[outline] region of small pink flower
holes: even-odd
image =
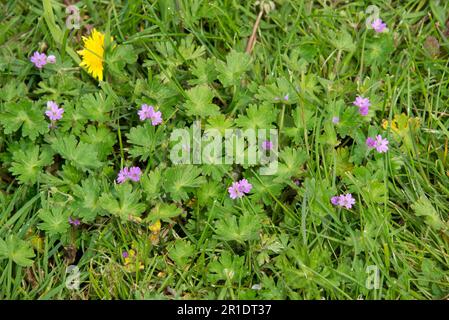
[[[271,150],[273,147],[273,143],[271,141],[267,140],[266,140],[262,142],[261,147],[264,150]]]
[[[289,94],[287,94],[284,96],[284,100],[287,101],[289,100]]]
[[[162,119],[161,112],[159,111],[155,112],[154,112],[151,118],[152,125],[155,126],[160,124],[161,122],[162,124]]]
[[[117,182],[120,184],[124,182],[128,179],[129,174],[129,170],[126,166],[125,168],[121,169],[119,173],[117,178]]]
[[[151,119],[152,125],[155,126],[161,123],[162,123],[162,116],[160,111],[155,111],[153,106],[149,106],[145,104],[143,104],[138,112],[139,117],[141,121],[143,121],[147,119]]]
[[[331,199],[331,203],[336,206],[343,207],[347,209],[351,209],[354,204],[355,204],[355,200],[352,195],[353,194],[347,193],[349,194],[344,194],[337,196],[332,197]]]
[[[47,110],[45,113],[50,120],[52,121],[56,121],[61,119],[64,112],[64,110],[63,108],[59,108],[57,104],[53,101],[48,101],[47,104]]]
[[[336,116],[332,118],[332,122],[335,124],[338,124],[340,120],[339,117]]]
[[[69,224],[73,225],[74,226],[79,226],[80,224],[80,220],[78,219],[73,219],[70,217],[67,219],[69,220]]]
[[[231,187],[227,188],[231,199],[241,198],[242,197],[246,194],[250,192],[252,188],[252,186],[248,181],[247,179],[241,179],[241,180],[237,182],[233,182]]]
[[[231,199],[241,198],[244,194],[240,189],[240,186],[238,182],[234,182],[233,181],[232,186],[231,185],[228,189],[229,194]]]
[[[352,194],[345,194],[340,196],[339,204],[341,207],[345,207],[347,209],[351,209],[354,204],[355,204],[355,200],[352,196]]]
[[[143,104],[138,112],[139,117],[141,121],[143,121],[147,119],[151,118],[154,112],[154,110],[153,106],[149,106],[145,104]]]
[[[34,52],[33,56],[31,56],[30,60],[38,69],[42,69],[47,63],[47,57],[45,53],[40,53],[36,51],[37,52]]]
[[[367,138],[366,143],[369,148],[376,148],[376,151],[380,153],[384,153],[388,151],[388,147],[389,141],[385,138],[384,140],[381,135],[377,135],[375,139],[374,139],[370,137]]]
[[[246,180],[248,179],[243,179],[239,181],[239,190],[240,190],[244,193],[249,193],[251,191],[252,187],[252,185]]]
[[[368,137],[366,141],[366,145],[370,148],[374,148],[376,144],[376,142],[373,138],[369,137]]]
[[[46,60],[46,62],[52,64],[56,63],[56,57],[53,55],[49,55]]]
[[[340,203],[340,196],[333,196],[331,199],[331,203],[334,205],[339,205]]]
[[[142,174],[141,168],[137,167],[133,167],[127,168],[129,167],[123,167],[125,168],[121,169],[118,175],[117,179],[117,183],[121,184],[129,179],[135,182],[139,181]]]
[[[138,167],[132,167],[128,169],[130,170],[129,171],[128,176],[132,181],[138,182],[139,181],[142,174],[141,169]]]
[[[371,105],[369,98],[364,98],[358,95],[353,103],[353,105],[359,107],[359,113],[363,116],[364,116],[368,115],[369,109],[369,108]]]
[[[373,21],[371,25],[374,30],[378,33],[379,33],[383,32],[386,28],[386,24],[379,18]]]
[[[365,106],[364,107],[360,107],[359,110],[360,115],[365,116],[367,116],[369,112],[369,107]]]
[[[388,147],[389,141],[385,138],[384,140],[381,135],[377,135],[376,138],[376,150],[380,153],[384,153],[388,151]]]

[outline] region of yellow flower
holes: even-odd
[[[82,67],[95,78],[102,82],[103,78],[103,71],[104,49],[104,34],[93,29],[91,33],[90,37],[82,37],[84,44],[84,49],[77,52],[82,56],[82,61],[79,65]]]
[[[156,234],[160,232],[161,228],[161,224],[160,220],[155,220],[157,221],[153,224],[149,226],[149,229],[151,232]]]

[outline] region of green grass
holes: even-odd
[[[262,18],[249,64],[242,65],[242,55],[232,60],[232,52],[244,52],[260,8],[251,2],[226,0],[80,1],[75,4],[81,9],[82,29],[67,32],[65,6],[57,1],[10,1],[0,3],[0,240],[14,236],[13,242],[24,246],[10,254],[0,251],[0,299],[425,299],[447,299],[449,294],[449,248],[448,69],[449,4],[441,0],[373,1],[390,31],[380,35],[366,28],[366,1],[276,1],[276,8]],[[195,119],[234,128],[250,126],[259,120],[279,130],[280,172],[274,176],[260,176],[256,167],[195,165],[178,171],[168,158],[170,132],[177,128],[190,127]],[[31,107],[43,114],[46,101],[54,100],[65,107],[64,118],[56,130],[36,133],[36,139],[25,135],[25,128],[10,130],[7,120],[14,104],[33,100]],[[100,85],[78,66],[81,35],[86,33],[86,24],[113,36],[116,46],[107,48],[105,82]],[[136,113],[142,102],[153,103],[161,109],[165,123],[146,139],[135,133],[144,145],[142,158],[130,139],[131,129],[141,125]],[[205,83],[223,119],[210,116],[211,106],[194,114],[189,89]],[[114,181],[121,166],[140,165],[146,180],[132,186],[132,190],[114,189]],[[70,158],[58,145],[70,136],[105,155],[85,162],[86,152]],[[19,160],[18,151],[29,152],[37,144],[40,156],[48,151],[53,158],[51,165],[25,164],[18,175],[11,170]],[[243,176],[255,186],[252,194],[237,201],[230,200],[226,188]],[[39,72],[28,60],[34,50],[57,54],[58,63]],[[368,152],[364,139],[379,133],[390,141],[388,153]],[[330,196],[351,191],[357,203],[351,210],[337,209],[330,204]],[[373,104],[368,117],[360,117],[351,103],[358,94],[368,96]],[[79,291],[66,288],[67,266],[76,264],[81,274]],[[222,77],[230,68],[227,58],[244,69],[227,84]],[[162,220],[161,231],[154,236],[148,227],[154,222],[153,215],[172,215]],[[379,269],[379,287],[371,290],[367,285],[373,266]],[[244,119],[249,105],[270,106],[266,111]],[[112,203],[124,191],[125,202],[134,196],[138,200],[120,209]],[[135,250],[137,258],[126,266],[121,252]],[[84,217],[78,204],[91,196],[93,200]],[[82,218],[82,226],[75,228],[68,225],[68,215]],[[273,95],[283,96],[287,90],[289,102],[273,103]],[[17,255],[27,253],[32,262],[17,263]],[[55,225],[46,225],[45,213],[52,214]],[[381,124],[397,119],[398,129]],[[341,123],[333,125],[330,119],[338,114]],[[22,181],[27,171],[34,179]]]

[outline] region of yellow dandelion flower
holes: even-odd
[[[95,78],[102,82],[103,78],[103,71],[104,49],[104,43],[105,35],[95,29],[93,29],[89,37],[82,37],[84,44],[84,49],[77,51],[82,57],[82,61],[79,65],[82,67]]]

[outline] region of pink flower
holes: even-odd
[[[338,124],[340,120],[339,117],[336,116],[332,118],[332,122],[335,124]]]
[[[359,113],[363,116],[364,116],[368,115],[369,109],[369,108],[371,105],[369,98],[364,98],[358,95],[353,103],[355,106],[359,107]]]
[[[138,167],[131,167],[130,169],[129,167],[129,172],[128,177],[133,181],[137,182],[139,181],[142,174],[141,169]]]
[[[231,187],[227,188],[231,199],[241,198],[242,197],[246,194],[250,192],[252,188],[252,186],[248,181],[247,179],[241,179],[241,180],[237,182],[233,182]]]
[[[141,121],[143,121],[147,119],[151,118],[154,112],[154,110],[153,106],[149,106],[145,104],[143,104],[138,112],[139,117]]]
[[[37,52],[34,52],[33,56],[31,56],[30,60],[38,69],[42,69],[47,63],[47,57],[45,53],[40,53],[36,51]]]
[[[73,225],[74,226],[79,226],[80,224],[80,220],[78,219],[73,219],[70,217],[67,219],[69,220],[69,224]]]
[[[120,184],[124,182],[128,179],[129,174],[129,170],[126,166],[125,168],[121,169],[119,173],[117,178],[117,182]]]
[[[386,28],[386,24],[379,18],[373,21],[371,25],[374,30],[378,33],[379,33],[383,32]]]
[[[273,146],[273,143],[271,141],[267,140],[266,140],[262,142],[261,147],[264,150],[271,150]]]
[[[162,119],[161,112],[159,111],[155,112],[154,112],[151,118],[152,125],[155,126],[160,124],[161,122],[162,124]]]
[[[244,193],[249,193],[251,191],[252,187],[252,185],[246,180],[248,179],[243,179],[239,181],[239,189]]]
[[[384,140],[381,135],[377,135],[376,138],[376,150],[380,153],[384,153],[388,151],[388,147],[389,141],[385,138]]]
[[[381,135],[377,135],[375,139],[374,139],[370,137],[367,138],[366,143],[369,148],[376,148],[377,152],[382,153],[384,153],[388,151],[388,147],[389,141],[385,138],[384,140]]]
[[[137,167],[133,167],[127,168],[129,167],[123,167],[125,168],[121,169],[118,175],[117,179],[117,183],[121,184],[129,179],[135,182],[139,181],[142,174],[141,168]]]
[[[337,196],[332,197],[331,199],[331,203],[336,206],[343,207],[350,210],[355,203],[355,199],[351,196],[353,195],[349,193],[348,194],[344,194]]]
[[[373,138],[369,137],[368,137],[366,141],[366,145],[370,148],[374,148],[376,144],[376,142]]]
[[[143,121],[147,119],[151,119],[152,125],[155,126],[161,123],[162,121],[161,111],[155,111],[153,106],[149,106],[145,104],[143,104],[138,112],[139,117],[141,121]]]
[[[331,203],[334,205],[339,205],[340,203],[340,196],[333,196],[331,199]]]
[[[233,181],[232,186],[231,185],[228,189],[229,194],[231,199],[241,198],[244,194],[240,189],[240,186],[238,182],[234,182]]]
[[[359,110],[360,115],[365,116],[367,116],[369,112],[369,107],[363,106],[365,107],[360,107]]]
[[[63,108],[59,108],[57,104],[53,101],[48,101],[47,104],[47,110],[45,113],[50,120],[52,121],[56,121],[61,119],[64,112],[64,110]]]
[[[54,55],[50,55],[46,58],[46,62],[52,64],[56,63],[56,57]]]
[[[345,207],[347,209],[351,209],[353,204],[355,204],[355,200],[352,196],[352,194],[348,193],[350,194],[345,194],[340,196],[339,204],[341,207]]]

